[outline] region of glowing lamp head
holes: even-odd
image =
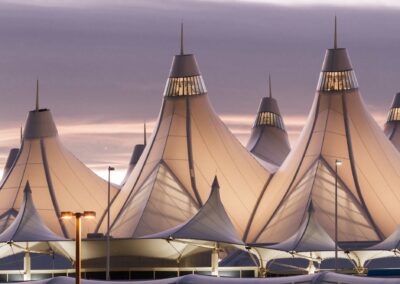
[[[95,219],[96,215],[97,214],[93,211],[84,211],[83,216],[82,214],[83,218],[88,219]]]
[[[72,212],[68,211],[66,212],[61,212],[61,219],[68,220],[66,219],[71,219],[75,216],[74,215]]]
[[[340,160],[336,160],[335,164],[337,165],[335,166],[341,166],[342,165],[342,161]]]

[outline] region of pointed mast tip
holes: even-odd
[[[184,53],[184,48],[183,39],[184,35],[183,30],[183,20],[181,23],[181,27],[180,42],[180,55],[183,55]]]
[[[337,49],[337,17],[335,14],[334,21],[334,49]]]
[[[39,109],[39,81],[37,78],[36,83],[36,108],[35,108],[37,112]]]
[[[268,77],[269,81],[269,97],[272,98],[272,86],[271,81],[271,77],[270,73]]]

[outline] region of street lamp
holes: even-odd
[[[113,171],[116,169],[113,167],[109,166],[108,169],[108,194],[107,213],[107,228],[106,241],[107,245],[106,268],[106,280],[110,280],[110,212],[111,196],[111,192],[110,194],[111,188],[111,183],[110,179],[111,171]]]
[[[335,162],[335,271],[337,274],[338,270],[338,185],[338,167],[342,165],[342,161],[337,159]]]
[[[75,225],[76,232],[75,245],[76,249],[75,264],[75,282],[76,284],[80,284],[81,272],[81,220],[82,218],[87,219],[93,219],[96,217],[96,213],[93,211],[84,211],[83,213],[77,212],[74,213],[69,211],[65,211],[67,212],[61,212],[61,219],[67,220],[72,218],[75,217],[75,221],[76,227]]]

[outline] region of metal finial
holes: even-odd
[[[334,49],[337,49],[337,18],[335,14],[334,23]]]
[[[184,38],[183,27],[183,22],[181,22],[181,28],[180,43],[180,54],[183,55],[184,53],[183,36]]]
[[[144,122],[144,146],[146,146],[147,142],[147,137],[146,126],[146,122]]]
[[[272,87],[271,80],[271,76],[269,73],[269,97],[272,98]]]
[[[39,109],[39,80],[37,80],[36,83],[36,111],[40,110]]]

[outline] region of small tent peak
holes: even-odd
[[[24,189],[24,194],[31,194],[32,192],[30,186],[29,181],[27,181]]]
[[[220,188],[217,176],[215,176],[212,184],[212,191],[219,191]]]

